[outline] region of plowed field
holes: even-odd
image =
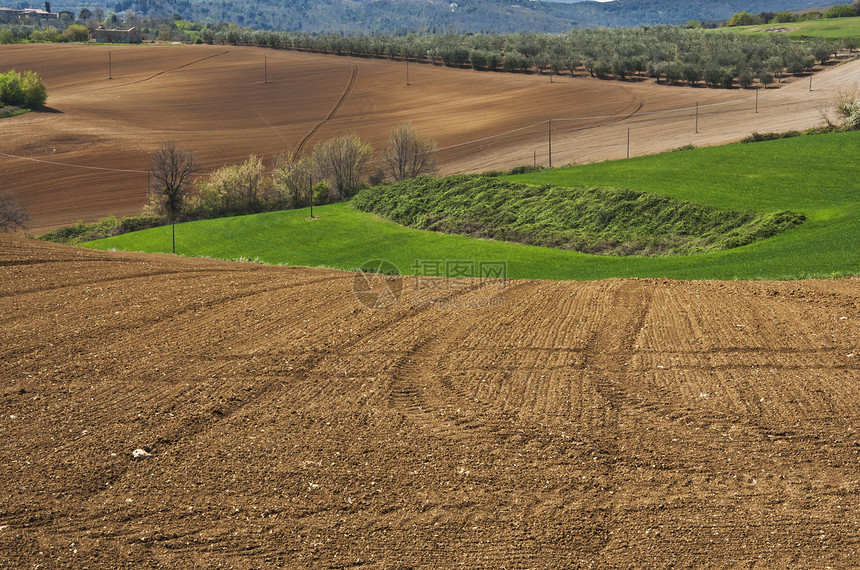
[[[369,310],[359,301],[400,288],[341,272],[84,250],[0,237],[0,567],[101,568],[156,566],[309,567],[669,567],[846,567],[860,565],[860,366],[860,281],[746,282],[683,282],[656,280],[468,282],[406,279],[399,299],[387,310]],[[132,460],[135,448],[149,450],[150,459]]]
[[[832,104],[839,90],[849,90],[860,83],[860,60],[817,73],[812,92],[805,77],[760,93],[757,114],[754,91],[661,86],[649,81],[603,81],[586,77],[557,77],[481,72],[412,63],[407,86],[405,63],[230,46],[161,46],[13,45],[0,47],[0,69],[36,70],[48,85],[50,113],[32,113],[0,121],[0,190],[12,190],[33,215],[32,234],[83,220],[138,214],[145,201],[149,155],[162,144],[172,140],[199,153],[202,173],[258,154],[270,164],[273,156],[288,150],[308,147],[343,133],[357,133],[377,148],[383,147],[394,125],[411,121],[418,132],[439,141],[438,159],[443,173],[507,169],[520,164],[547,164],[551,129],[553,165],[625,158],[629,127],[631,156],[670,150],[690,143],[699,146],[733,141],[751,133],[809,127],[821,122],[821,109]]]

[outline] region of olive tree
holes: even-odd
[[[434,154],[436,150],[436,143],[431,139],[420,137],[413,129],[411,123],[403,123],[393,129],[387,145],[383,150],[382,156],[383,170],[396,181],[419,176],[432,174],[436,169]]]

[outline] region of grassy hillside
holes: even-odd
[[[795,39],[801,39],[807,37],[819,37],[831,39],[860,38],[860,17],[847,17],[845,18],[832,18],[803,22],[796,22],[781,24],[769,24],[763,25],[741,26],[730,28],[720,28],[720,31],[755,34],[771,33],[766,30],[784,28],[790,31],[780,33]]]
[[[750,245],[714,253],[675,257],[609,257],[410,229],[342,204],[313,209],[320,219],[310,220],[306,209],[177,225],[177,252],[183,255],[200,255],[232,259],[256,259],[263,262],[356,269],[369,259],[385,258],[397,265],[403,273],[413,273],[417,260],[441,260],[506,261],[510,278],[595,279],[614,277],[666,277],[688,279],[775,279],[854,274],[860,274],[860,180],[860,131],[693,150],[515,176],[510,179],[521,182],[562,186],[609,186],[628,188],[727,209],[773,212],[786,209],[806,215],[806,222],[777,236]],[[168,226],[89,243],[90,248],[170,252],[170,230]]]
[[[803,217],[786,211],[767,213],[715,208],[673,198],[625,189],[580,186],[575,188],[544,185],[526,185],[492,176],[455,176],[441,179],[421,178],[361,191],[352,201],[356,208],[414,228],[606,255],[679,255],[722,250],[749,244],[776,234],[803,222]]]

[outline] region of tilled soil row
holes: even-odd
[[[483,567],[700,565],[770,567],[857,566],[860,458],[858,361],[860,280],[790,282],[683,282],[663,280],[611,280],[592,283],[528,281],[480,283],[405,279],[400,297],[386,310],[368,310],[353,275],[343,272],[92,251],[0,237],[0,497],[0,567],[99,568],[225,564],[236,567],[453,566]],[[377,277],[372,291],[401,291],[384,277]],[[134,460],[133,450],[144,449],[151,457]]]

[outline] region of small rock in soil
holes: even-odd
[[[133,450],[132,455],[133,459],[138,460],[145,460],[153,456],[145,450],[140,448]]]

